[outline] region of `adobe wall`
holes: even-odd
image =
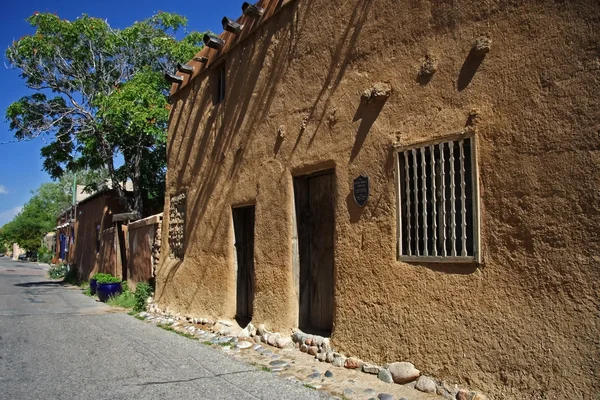
[[[155,215],[142,220],[131,223],[128,226],[129,252],[127,262],[128,273],[127,275],[129,288],[134,290],[138,282],[149,282],[154,276],[154,269],[155,257],[160,255],[156,253],[155,238],[159,226],[162,222],[161,215]]]
[[[75,262],[79,271],[81,279],[87,280],[96,272],[114,273],[114,266],[107,266],[101,269],[103,257],[110,259],[109,253],[114,251],[114,241],[104,237],[103,231],[112,227],[112,214],[120,212],[123,208],[114,194],[103,194],[85,201],[77,206],[77,217],[75,239],[75,250],[76,258]],[[97,252],[96,243],[96,225],[100,224],[101,244],[100,252]]]
[[[600,132],[600,8],[597,1],[478,1],[462,2],[403,0],[309,0],[293,2],[224,57],[228,66],[226,101],[214,107],[207,73],[174,96],[169,132],[167,188],[162,246],[167,250],[170,197],[186,193],[184,260],[170,259],[164,250],[157,278],[157,300],[160,306],[191,315],[233,318],[235,311],[235,281],[231,205],[256,204],[254,321],[278,332],[295,326],[298,313],[292,273],[293,176],[333,167],[336,175],[335,310],[332,344],[339,350],[378,363],[409,360],[426,374],[481,390],[496,398],[594,398],[600,392],[598,359],[600,251]],[[410,264],[396,261],[396,188],[393,144],[408,145],[463,130],[473,109],[478,113],[475,122],[479,156],[483,265]],[[393,95],[381,106],[361,106],[360,94],[377,82],[390,83]],[[361,173],[370,176],[371,192],[368,204],[361,210],[352,200],[352,180]],[[466,61],[473,43],[482,33],[493,39],[491,50],[479,66]],[[425,83],[416,74],[427,52],[438,58],[438,71]]]

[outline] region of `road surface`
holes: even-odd
[[[49,280],[44,269],[36,264],[10,260],[6,257],[0,257],[0,399],[157,399],[174,398],[197,399],[325,399],[324,394],[287,381],[276,376],[230,358],[215,349],[137,320],[83,295],[79,289],[63,285]]]

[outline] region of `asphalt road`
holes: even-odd
[[[83,295],[80,290],[49,281],[43,268],[35,264],[17,262],[0,257],[0,399],[162,399],[167,398],[226,399],[326,399],[324,394],[287,381],[276,376],[230,358],[215,349],[137,320]]]

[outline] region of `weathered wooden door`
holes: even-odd
[[[334,217],[334,197],[335,185],[333,172],[295,178],[294,183],[300,271],[299,294],[299,322],[300,328],[306,331],[312,331],[326,334],[332,330],[334,305]]]
[[[254,229],[255,209],[253,205],[249,207],[233,208],[234,241],[236,258],[237,274],[236,307],[236,317],[240,319],[246,319],[250,321],[252,317],[252,306],[254,295]]]

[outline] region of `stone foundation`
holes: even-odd
[[[253,341],[259,344],[265,344],[282,349],[289,348],[295,348],[301,352],[312,355],[320,362],[331,363],[334,367],[359,370],[366,374],[378,375],[379,380],[387,383],[406,384],[414,384],[414,388],[422,392],[436,394],[447,400],[487,400],[486,396],[480,393],[459,388],[457,385],[451,385],[446,382],[424,375],[410,362],[396,362],[381,366],[367,363],[355,357],[343,355],[332,348],[329,338],[305,333],[295,328],[290,335],[268,331],[263,324],[256,326],[251,322],[243,329],[233,321],[221,320],[216,321],[206,318],[199,318],[177,314],[172,314],[167,310],[161,310],[152,298],[148,298],[147,312],[139,314],[144,318],[158,319],[158,323],[165,324],[189,333],[193,330],[195,325],[199,325],[203,331],[208,331],[221,336],[228,342],[240,340],[244,343]]]

